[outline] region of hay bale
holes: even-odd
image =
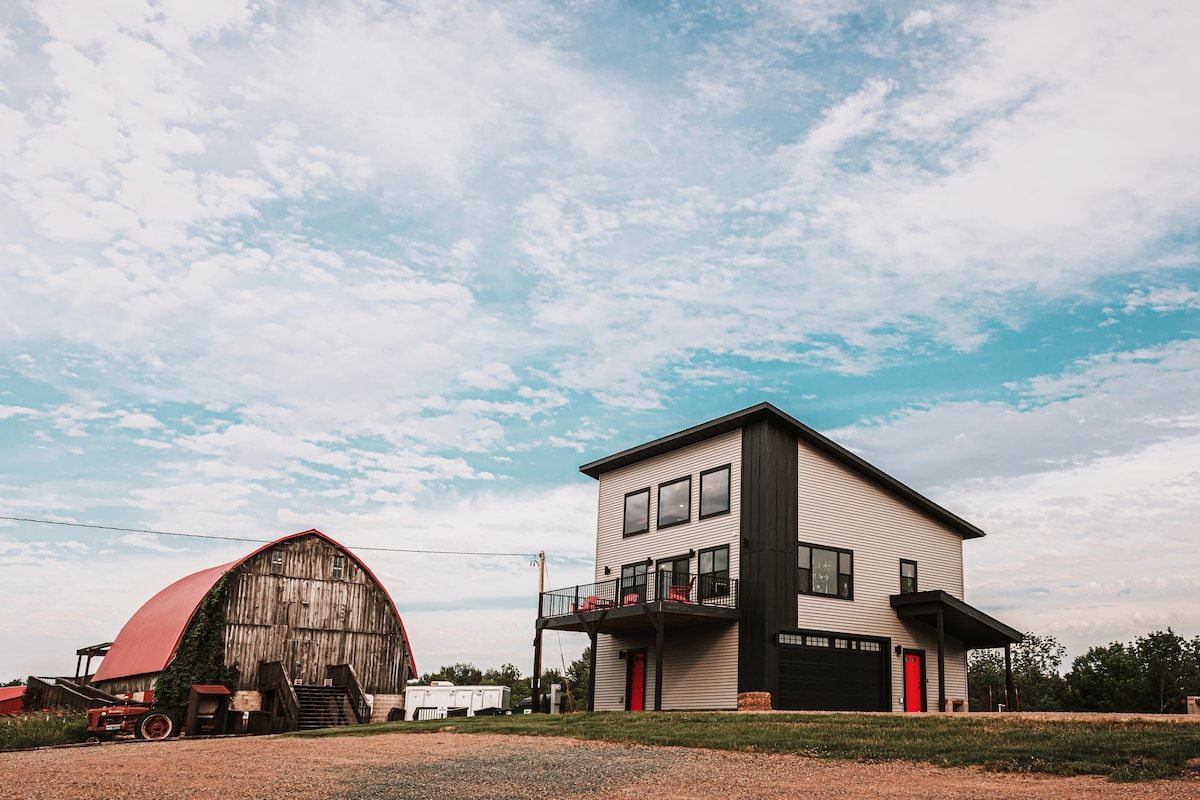
[[[772,711],[771,696],[769,692],[746,692],[738,694],[738,711]]]

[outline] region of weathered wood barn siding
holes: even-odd
[[[404,688],[409,656],[400,623],[384,590],[345,550],[314,534],[285,540],[250,557],[230,575],[225,604],[225,663],[238,665],[242,673],[238,689],[256,690],[258,663],[280,660],[293,680],[319,684],[325,677],[326,665],[352,664],[366,693],[401,693]],[[342,559],[342,576],[335,577],[335,557]],[[282,560],[273,575],[272,564],[278,553]]]

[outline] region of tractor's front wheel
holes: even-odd
[[[152,711],[140,717],[135,726],[135,736],[140,739],[153,740],[160,740],[169,738],[179,733],[178,724],[171,714],[161,711]]]

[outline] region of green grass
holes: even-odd
[[[1200,765],[1187,761],[1200,759],[1200,724],[1147,720],[1119,721],[1037,720],[1011,716],[904,716],[852,714],[811,715],[681,712],[609,713],[462,718],[424,722],[400,722],[290,734],[297,736],[369,735],[387,733],[432,733],[450,728],[458,734],[480,733],[560,737],[657,746],[678,746],[749,752],[783,753],[822,758],[869,761],[906,760],[944,766],[978,766],[992,771],[1076,775],[1100,775],[1119,782],[1181,777],[1200,772]]]
[[[86,716],[82,714],[65,714],[60,716],[53,713],[40,712],[9,717],[0,717],[0,750],[11,750],[80,742],[86,738]]]

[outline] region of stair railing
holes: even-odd
[[[330,679],[334,685],[345,689],[352,709],[354,713],[358,724],[364,724],[370,721],[371,710],[352,664],[326,665],[326,677]]]
[[[259,692],[270,691],[274,699],[269,710],[271,717],[270,725],[272,733],[299,729],[299,702],[290,679],[284,666],[281,661],[259,663]]]

